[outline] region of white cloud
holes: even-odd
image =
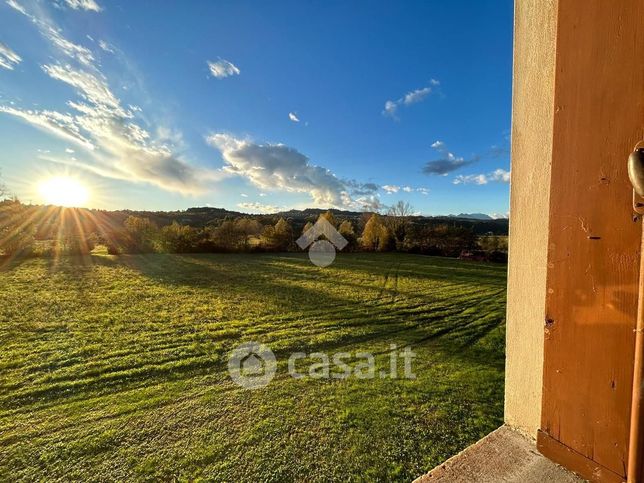
[[[382,114],[396,120],[399,120],[397,114],[400,107],[403,106],[409,106],[423,101],[433,92],[435,87],[439,86],[440,82],[434,79],[430,79],[430,86],[423,87],[409,92],[397,100],[386,100]]]
[[[71,86],[76,94],[76,98],[68,100],[69,113],[50,110],[31,110],[0,104],[0,112],[17,117],[32,125],[71,142],[85,149],[86,155],[82,161],[65,159],[47,158],[52,161],[70,164],[104,176],[135,182],[149,183],[166,190],[190,194],[203,192],[208,182],[222,177],[221,173],[212,170],[194,167],[172,152],[172,147],[158,137],[154,137],[138,123],[132,110],[125,108],[110,89],[107,80],[94,63],[90,52],[70,42],[62,35],[61,30],[45,19],[31,15],[13,0],[14,4],[38,26],[41,33],[60,54],[77,60],[82,66],[59,62],[42,66],[43,71],[51,78]]]
[[[367,211],[377,212],[381,210],[385,207],[381,202],[378,196],[374,195],[368,196],[362,196],[357,198],[353,203],[352,208]]]
[[[237,206],[242,209],[250,213],[274,213],[279,212],[285,210],[282,208],[277,206],[259,203],[260,202],[244,202],[237,205]]]
[[[15,52],[3,43],[0,43],[0,67],[10,70],[13,70],[15,65],[19,64],[23,59]]]
[[[247,194],[243,193],[239,194],[241,195],[241,197],[247,198],[248,196]]]
[[[206,138],[209,144],[219,150],[225,163],[224,171],[246,178],[255,186],[261,189],[308,194],[318,206],[329,207],[359,208],[366,203],[373,204],[373,200],[367,198],[374,195],[378,188],[375,184],[340,179],[327,169],[311,164],[306,156],[295,149],[283,144],[259,144],[249,140],[239,139],[227,134],[219,133]]]
[[[429,189],[422,187],[415,188],[407,185],[402,187],[397,185],[382,185],[382,189],[389,195],[397,193],[401,191],[405,193],[412,193],[416,192],[426,196],[429,192]]]
[[[240,69],[228,60],[221,59],[217,61],[208,61],[209,70],[214,77],[218,79],[222,79],[234,75],[240,75]]]
[[[410,105],[415,103],[420,102],[426,98],[433,90],[429,87],[424,88],[415,90],[406,94],[403,99],[403,103],[406,105]]]
[[[102,11],[102,7],[94,0],[64,0],[64,4],[68,7],[75,10],[81,10],[98,12]]]
[[[387,194],[391,194],[396,193],[400,190],[400,187],[396,185],[383,185],[382,188]]]
[[[459,175],[453,180],[453,184],[472,184],[483,185],[488,183],[488,177],[484,174],[480,174],[476,175],[474,174],[472,175]]]
[[[503,169],[497,169],[492,173],[491,178],[494,181],[509,183],[510,182],[511,172]]]
[[[70,148],[66,148],[65,151],[66,153],[71,154],[75,153],[75,151],[74,150]]]
[[[301,120],[297,117],[296,113],[290,112],[289,112],[288,116],[290,120],[296,123],[299,123],[300,121]]]
[[[491,173],[485,174],[459,175],[453,180],[453,184],[471,184],[484,185],[493,182],[509,183],[510,179],[510,172],[503,169],[497,169]]]
[[[384,107],[383,114],[389,116],[393,118],[396,118],[396,114],[398,107],[398,102],[389,100],[387,100]]]

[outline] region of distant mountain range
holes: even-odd
[[[503,219],[507,219],[507,216],[491,216],[487,214],[481,213],[462,213],[457,215],[447,215],[450,217],[466,219],[487,220]]]

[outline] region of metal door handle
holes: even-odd
[[[628,172],[629,178],[633,187],[633,208],[637,214],[644,214],[644,140],[637,144],[628,159]]]

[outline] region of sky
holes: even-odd
[[[109,209],[175,210],[209,205],[253,214],[311,207],[382,211],[399,200],[409,202],[417,213],[428,215],[480,213],[506,217],[509,207],[512,40],[512,0],[390,1],[236,1],[182,2],[83,0],[0,0],[0,167],[4,184],[24,202],[45,203],[38,185],[53,177],[70,177],[88,188],[87,207]]]

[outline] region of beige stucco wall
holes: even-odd
[[[542,383],[546,278],[550,169],[552,145],[556,12],[557,0],[515,0],[515,22],[512,131],[512,159],[507,322],[505,413],[506,423],[534,438],[540,425]]]

